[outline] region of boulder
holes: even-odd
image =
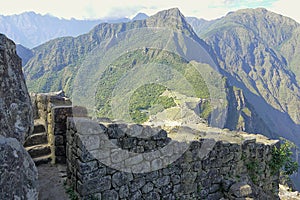
[[[21,59],[17,56],[15,44],[4,35],[0,34],[0,199],[28,199],[33,200],[38,198],[37,183],[38,185],[38,172],[34,163],[28,152],[24,149],[23,144],[26,137],[32,133],[33,127],[33,117],[31,101],[27,89],[25,82],[21,64]]]
[[[7,138],[0,135],[0,195],[0,199],[26,199],[33,200],[38,198],[38,194],[37,187],[38,172],[33,161],[27,151],[23,147],[17,139],[13,138]]]
[[[16,138],[18,140],[22,143],[24,142],[26,136],[27,136],[32,132],[33,128],[33,116],[31,102],[27,89],[25,82],[24,76],[22,70],[21,60],[16,53],[16,47],[13,41],[9,40],[4,34],[0,34],[0,125],[1,135],[8,137]]]

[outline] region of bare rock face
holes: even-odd
[[[24,76],[22,72],[21,59],[17,56],[15,44],[4,35],[0,34],[0,199],[37,199],[38,196],[37,185],[38,172],[32,159],[23,146],[23,143],[27,135],[31,133],[33,129],[33,118],[31,102],[24,79]]]
[[[25,82],[24,77],[22,70],[21,60],[16,53],[16,47],[13,41],[9,40],[5,35],[0,34],[0,125],[1,135],[8,137],[16,138],[18,140],[23,144],[25,137],[31,133],[33,128],[32,113],[32,108],[30,99]]]
[[[0,195],[0,199],[27,199],[33,200],[38,198],[37,183],[37,169],[33,161],[28,153],[24,148],[22,144],[14,138],[7,138],[0,135]]]

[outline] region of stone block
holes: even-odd
[[[64,137],[65,136],[57,135],[56,134],[54,141],[54,145],[56,146],[60,146],[65,144]]]
[[[64,146],[55,146],[55,155],[58,156],[62,156],[66,157],[66,147]]]
[[[113,174],[112,179],[112,183],[113,187],[117,188],[118,187],[129,184],[129,182],[133,180],[133,175],[131,173],[121,172],[115,172],[117,173]]]
[[[96,160],[87,162],[83,162],[79,159],[76,159],[76,169],[77,169],[79,173],[83,174],[87,174],[92,172],[98,169],[98,162]]]
[[[81,181],[77,181],[77,188],[80,195],[83,196],[88,195],[105,191],[111,189],[111,176],[104,176],[106,177],[97,178],[99,177],[94,178],[83,184]],[[105,199],[104,196],[103,199]]]

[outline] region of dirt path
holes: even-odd
[[[64,186],[64,182],[66,175],[66,166],[62,165],[55,165],[45,164],[37,167],[38,168],[39,178],[39,200],[69,200],[68,196],[65,192]]]

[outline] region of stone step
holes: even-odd
[[[34,127],[33,134],[37,133],[41,133],[46,131],[45,128],[46,127],[42,124],[35,124]]]
[[[41,119],[35,119],[34,122],[34,127],[33,134],[38,133],[46,132],[45,125],[45,121]]]
[[[34,163],[35,161],[36,166],[43,164],[46,164],[52,161],[51,154],[43,156],[40,157],[34,158],[33,159]]]
[[[49,145],[48,144],[44,144],[42,145],[37,145],[29,147],[27,147],[25,148],[31,156],[33,158],[35,158],[45,156],[51,153],[51,150]]]
[[[24,147],[28,147],[36,145],[45,144],[47,144],[48,143],[47,134],[46,132],[41,132],[43,133],[37,133],[29,136],[26,140],[24,144]]]

